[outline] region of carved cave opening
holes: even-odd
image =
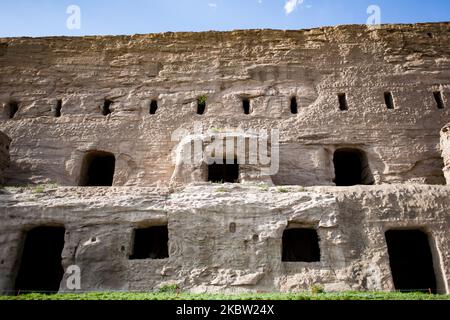
[[[113,103],[114,102],[108,99],[105,99],[104,103],[101,109],[101,112],[103,116],[106,116],[112,113],[111,109],[110,108]]]
[[[249,115],[251,110],[250,109],[250,100],[248,98],[244,98],[242,101],[243,110],[245,115]]]
[[[17,113],[19,108],[19,104],[15,101],[10,101],[7,106],[6,113],[9,119],[13,119],[16,114]]]
[[[337,186],[372,185],[374,182],[366,154],[362,150],[347,148],[335,150],[333,160],[335,171],[335,177],[334,181]]]
[[[239,183],[239,165],[236,158],[233,163],[226,163],[226,159],[223,159],[223,164],[215,163],[208,166],[208,181],[215,183]]]
[[[340,93],[339,95],[338,93],[339,109],[342,111],[347,111],[349,109],[348,106],[347,98],[345,93]]]
[[[57,99],[56,105],[52,109],[52,113],[53,117],[61,117],[62,104],[62,100],[60,98],[58,101]]]
[[[287,262],[316,262],[320,261],[320,255],[319,238],[316,230],[309,228],[291,228],[285,230],[283,234],[282,241],[282,261]]]
[[[149,113],[152,115],[156,114],[158,107],[158,105],[157,100],[152,100],[150,104]]]
[[[296,97],[292,97],[291,100],[290,105],[290,109],[292,114],[298,114],[298,106]]]
[[[115,156],[111,153],[100,151],[93,151],[86,154],[83,161],[79,186],[112,186],[114,177],[115,167]]]
[[[393,96],[391,92],[385,92],[384,95],[385,102],[387,109],[395,109],[395,105]]]
[[[395,288],[403,292],[416,291],[437,293],[436,279],[433,264],[432,254],[427,234],[420,230],[388,230],[385,234],[388,249],[390,265]]]
[[[62,252],[64,245],[65,227],[37,227],[27,232],[25,236],[25,240],[19,269],[15,284],[15,292],[30,292],[53,293],[58,292],[59,288],[64,272],[62,265]]]
[[[197,101],[197,114],[199,115],[203,115],[206,111],[206,99],[203,97],[199,97]]]
[[[154,226],[146,228],[136,229],[134,230],[133,241],[133,249],[132,253],[128,259],[134,260],[147,259],[164,259],[169,257],[168,246],[168,229],[167,225],[165,226]]]
[[[436,104],[437,108],[440,109],[444,109],[444,101],[442,92],[438,91],[439,92],[434,92],[433,94]]]

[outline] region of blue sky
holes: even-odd
[[[1,0],[0,5],[0,37],[23,36],[82,35],[129,34],[171,31],[199,31],[267,28],[278,29],[299,29],[342,24],[366,23],[369,16],[366,9],[371,5],[377,5],[381,11],[381,23],[402,23],[450,21],[450,0],[275,0],[13,0]],[[77,5],[81,12],[79,29],[67,28],[67,21],[71,15],[66,12],[69,5]],[[287,2],[291,3],[285,8]]]

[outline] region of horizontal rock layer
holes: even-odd
[[[149,188],[122,187],[108,188],[56,188],[49,186],[45,190],[8,188],[0,195],[1,224],[0,229],[0,289],[7,293],[13,289],[25,231],[40,225],[63,225],[66,229],[63,255],[63,266],[78,265],[81,270],[81,291],[114,290],[153,290],[163,285],[176,283],[184,290],[196,292],[289,291],[307,290],[314,284],[322,284],[326,290],[393,290],[393,286],[384,231],[392,229],[420,229],[428,233],[439,292],[449,292],[450,270],[449,234],[450,222],[450,188],[444,186],[402,185],[345,188],[325,187],[304,188],[294,187],[279,188],[247,187],[226,184],[222,186],[207,185],[190,187],[174,192]],[[320,262],[282,262],[281,251],[283,230],[292,225],[310,227],[317,230],[320,240]],[[167,225],[169,232],[169,258],[160,260],[131,260],[133,229],[153,225]],[[61,290],[67,290],[65,277],[61,283]]]
[[[11,151],[12,164],[7,173],[10,184],[53,182],[63,185],[79,185],[84,155],[92,149],[112,152],[116,158],[115,186],[168,186],[178,172],[170,156],[179,142],[170,138],[177,129],[185,129],[192,133],[197,122],[207,131],[224,132],[240,129],[280,129],[280,169],[270,179],[277,185],[334,185],[333,152],[339,147],[354,147],[366,152],[375,183],[411,183],[444,184],[443,165],[439,148],[439,131],[450,119],[448,100],[450,79],[450,23],[431,23],[414,25],[386,25],[376,28],[364,26],[346,26],[294,31],[256,30],[226,32],[176,33],[104,37],[0,38],[0,103],[3,110],[0,128],[12,138]],[[207,98],[205,115],[196,114],[197,100],[203,94]],[[348,111],[340,111],[338,94],[346,93]],[[242,106],[242,98],[250,98],[250,114],[245,116]],[[187,172],[193,183],[203,180],[204,173]],[[298,114],[291,114],[290,101],[294,95],[297,99]],[[387,109],[384,94],[392,92],[393,109]],[[109,116],[102,115],[105,99],[111,102]],[[243,170],[241,181],[259,180]],[[158,108],[154,115],[149,112],[151,100],[157,100]],[[439,105],[435,93],[439,93],[443,99]],[[61,117],[55,117],[61,105]]]

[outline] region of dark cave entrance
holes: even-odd
[[[316,229],[300,228],[293,228],[291,229],[286,229],[283,234],[282,241],[282,261],[287,262],[316,262],[320,261],[320,255],[319,238]]]
[[[437,91],[439,92],[434,92],[433,94],[436,104],[437,108],[440,109],[444,109],[444,102],[443,95],[441,91]]]
[[[296,97],[292,97],[290,103],[290,110],[292,114],[298,114],[298,106]]]
[[[419,230],[388,230],[385,234],[388,250],[392,276],[395,288],[403,292],[428,292],[437,293],[436,279],[433,264],[432,254],[427,234]]]
[[[58,100],[57,101],[55,107],[51,109],[53,117],[61,117],[62,104],[62,100],[60,99]]]
[[[110,108],[113,103],[113,101],[105,98],[103,106],[101,108],[101,112],[103,116],[106,116],[112,113],[111,109]]]
[[[150,114],[152,115],[156,114],[158,108],[158,104],[157,100],[152,100],[150,104],[149,111]]]
[[[248,98],[244,98],[242,101],[242,105],[243,109],[245,115],[249,115],[251,111],[250,106],[251,108],[250,101]]]
[[[334,181],[337,186],[372,185],[374,182],[373,177],[371,173],[367,157],[363,151],[356,149],[340,149],[335,151],[333,160],[335,171],[335,177]]]
[[[7,106],[6,112],[9,118],[9,119],[13,119],[18,111],[19,109],[19,104],[17,102],[13,101],[11,101]]]
[[[208,181],[215,183],[239,183],[239,165],[236,158],[233,163],[230,164],[226,163],[226,159],[223,159],[223,163],[221,164],[214,163],[208,166]]]
[[[61,264],[62,258],[62,251],[64,247],[65,228],[61,227],[38,227],[31,230],[26,234],[20,266],[15,285],[16,292],[30,292],[53,293],[58,292],[61,281],[63,277],[64,271]]]
[[[345,93],[341,93],[339,94],[338,95],[339,109],[342,111],[347,111],[349,109],[348,106],[347,97]]]
[[[395,105],[393,95],[391,92],[385,92],[384,95],[385,102],[387,109],[395,109]]]
[[[148,228],[136,229],[134,230],[133,251],[129,258],[132,260],[145,259],[164,259],[169,257],[168,248],[168,226],[153,226]]]
[[[115,156],[111,153],[100,151],[93,151],[86,154],[84,159],[82,167],[82,171],[80,182],[80,186],[112,186],[113,182],[114,175],[115,169]]]

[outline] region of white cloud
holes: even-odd
[[[208,6],[211,8],[217,8],[217,4],[215,3],[208,3]]]
[[[284,7],[285,12],[287,15],[291,13],[296,9],[298,5],[302,4],[304,0],[287,0]]]

